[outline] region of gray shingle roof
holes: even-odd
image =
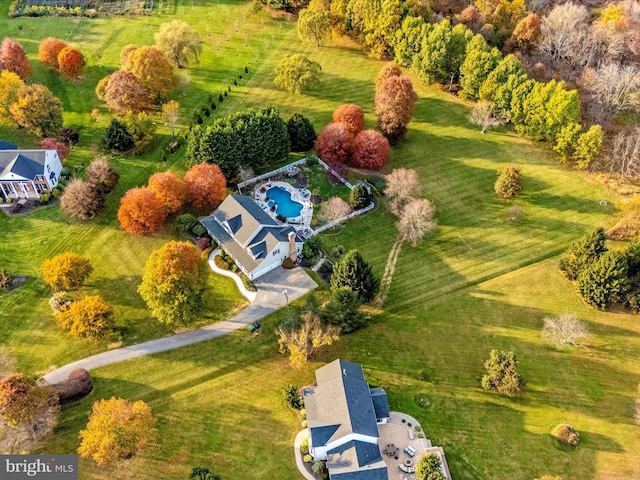
[[[377,418],[389,418],[389,408],[387,394],[383,388],[374,388],[370,390],[370,394],[372,399],[375,412]]]
[[[36,175],[43,175],[45,162],[46,150],[0,150],[0,174],[5,175],[9,173],[13,173],[22,177],[34,180]]]
[[[222,203],[214,213],[200,221],[219,245],[249,272],[255,271],[270,252],[281,242],[288,242],[288,234],[296,231],[293,227],[280,225],[260,208],[251,198],[240,195],[229,195]]]
[[[344,480],[388,480],[388,473],[386,465],[382,459],[378,445],[361,441],[353,440],[328,451],[327,456],[327,465],[332,479],[338,478]]]
[[[352,433],[365,435],[370,437],[379,438],[375,412],[368,385],[364,378],[362,366],[339,358],[316,371],[317,388],[309,389],[303,389],[303,395],[305,406],[309,403],[307,410],[307,419],[312,435],[312,444],[316,446],[325,445],[335,440],[346,436]],[[313,436],[313,428],[321,426],[339,424],[340,427],[331,438],[323,442]]]

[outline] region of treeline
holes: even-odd
[[[566,90],[564,83],[553,80],[545,83],[532,79],[516,56],[510,54],[505,57],[480,34],[475,34],[464,22],[453,25],[448,18],[436,23],[429,23],[430,13],[421,11],[409,2],[394,0],[367,1],[363,0],[334,0],[330,2],[311,2],[308,9],[323,12],[330,18],[334,30],[347,34],[358,40],[371,56],[378,58],[393,58],[397,64],[411,69],[426,84],[438,83],[448,85],[450,91],[456,92],[463,98],[491,102],[491,113],[511,123],[517,132],[536,141],[545,142],[558,156],[561,161],[576,161],[576,168],[587,168],[600,151],[603,140],[603,131],[597,124],[587,129],[582,126],[580,99],[576,90]],[[522,9],[512,13],[500,23],[505,39],[526,11]]]
[[[188,137],[187,152],[187,160],[190,165],[206,162],[218,164],[226,178],[232,178],[240,168],[247,169],[258,169],[281,160],[287,156],[291,149],[291,143],[286,123],[280,116],[277,108],[271,106],[258,110],[251,110],[231,114],[214,120],[211,125],[205,127],[197,126],[192,129]]]

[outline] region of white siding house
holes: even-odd
[[[241,270],[252,280],[280,266],[285,258],[290,257],[293,261],[302,250],[303,240],[297,236],[294,228],[287,225],[281,225],[261,209],[251,198],[240,195],[229,195],[213,213],[200,222],[204,226],[212,237],[226,253],[230,255]]]
[[[23,150],[5,147],[16,147],[3,141],[4,150],[0,148],[0,190],[5,198],[18,199],[38,199],[42,193],[49,193],[57,186],[62,170],[62,164],[56,150]]]

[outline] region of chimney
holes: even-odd
[[[289,258],[294,262],[296,262],[298,254],[297,252],[296,245],[296,234],[294,231],[290,232],[289,232],[288,236],[290,253],[289,254]]]

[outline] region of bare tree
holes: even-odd
[[[629,132],[619,132],[610,140],[598,165],[603,171],[608,171],[609,175],[618,175],[620,184],[629,178],[640,174],[640,128],[635,128]]]
[[[587,44],[591,42],[588,24],[591,16],[588,9],[583,5],[568,2],[556,6],[546,15],[542,18],[541,27],[541,33],[540,50],[548,54],[557,66],[559,61],[564,61],[574,66],[583,55]]]
[[[74,178],[67,186],[60,200],[62,209],[67,215],[84,220],[91,219],[99,212],[103,205],[103,197],[92,184],[80,179]]]
[[[305,312],[302,316],[302,324],[298,327],[288,327],[281,325],[276,329],[281,354],[289,352],[289,356],[291,365],[297,368],[302,368],[313,354],[317,350],[330,345],[339,340],[340,328],[332,325],[323,325],[318,314],[311,312]]]
[[[475,104],[469,117],[470,124],[471,123],[481,126],[481,133],[484,134],[489,127],[495,127],[501,125],[505,122],[505,117],[504,112],[498,115],[494,114],[495,106],[493,102],[483,100]]]
[[[552,317],[545,317],[542,332],[542,337],[548,342],[558,347],[565,346],[577,346],[580,339],[588,338],[589,334],[586,324],[578,319],[575,314],[570,313],[567,313]]]
[[[418,197],[421,192],[421,186],[417,172],[410,169],[400,168],[393,170],[390,174],[386,176],[386,187],[384,194],[389,198],[390,202],[389,208],[394,214],[399,216],[405,205],[411,200]]]
[[[609,63],[597,69],[587,69],[584,73],[582,79],[582,86],[588,93],[592,99],[602,105],[604,112],[611,118],[624,111],[638,111],[640,107],[640,72],[635,65],[623,65]]]
[[[241,165],[239,169],[237,175],[241,182],[244,182],[249,180],[255,177],[255,174],[253,169],[249,167],[245,169]]]
[[[353,211],[349,204],[340,197],[332,197],[322,205],[318,217],[319,220],[324,223],[338,223]]]
[[[413,199],[403,209],[397,224],[398,230],[403,239],[411,242],[414,246],[427,234],[436,228],[437,223],[434,219],[435,211],[435,207],[428,199]]]
[[[104,155],[97,155],[88,167],[85,173],[86,180],[100,193],[106,194],[112,191],[115,187],[119,179],[119,172],[109,163]]]

